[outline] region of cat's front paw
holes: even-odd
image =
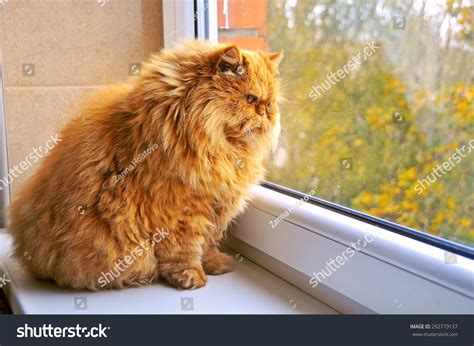
[[[173,286],[183,289],[194,289],[202,287],[206,284],[207,278],[205,273],[202,268],[196,268],[188,268],[176,273],[171,273],[163,275],[168,282]]]
[[[216,249],[206,255],[203,260],[203,267],[205,272],[209,275],[216,275],[223,274],[229,272],[233,270],[234,262],[235,264],[233,257],[227,254],[223,253]]]

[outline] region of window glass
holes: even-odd
[[[457,0],[404,1],[308,0],[244,0],[238,1],[218,0],[219,42],[235,42],[247,49],[284,50],[286,57],[280,67],[287,102],[282,105],[282,134],[279,146],[269,164],[268,180],[307,193],[314,189],[315,196],[440,237],[472,246],[474,242],[474,198],[473,189],[474,167],[474,143],[473,2]]]

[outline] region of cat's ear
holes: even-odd
[[[279,52],[268,53],[267,55],[269,59],[274,65],[277,69],[284,57],[284,53],[285,52],[281,51]]]
[[[216,53],[217,60],[215,71],[218,73],[224,74],[241,75],[245,73],[245,69],[242,65],[242,56],[240,51],[237,46],[233,45],[222,48]]]

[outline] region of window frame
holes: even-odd
[[[163,28],[164,38],[163,42],[164,48],[169,48],[174,46],[178,41],[188,39],[197,39],[208,40],[212,42],[217,42],[218,38],[217,17],[217,0],[163,0]]]
[[[0,177],[8,177],[8,156],[6,130],[7,126],[6,125],[5,106],[4,99],[3,62],[3,58],[2,53],[0,48]],[[4,210],[9,205],[10,199],[10,188],[8,184],[0,192],[0,229],[6,227],[7,222],[7,216]]]
[[[381,218],[375,217],[365,213],[334,203],[309,195],[303,193],[284,186],[267,181],[263,181],[262,186],[295,198],[305,198],[307,202],[339,213],[381,228],[436,247],[470,259],[474,259],[474,249],[462,244],[453,242],[449,240],[431,235]]]
[[[171,48],[179,41],[185,39],[191,39],[196,38],[196,23],[199,22],[197,19],[194,0],[162,0],[163,16],[163,44],[164,48]],[[201,3],[204,0],[200,0]]]

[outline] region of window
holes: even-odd
[[[474,100],[472,9],[466,1],[417,1],[395,2],[387,1],[245,0],[239,1],[217,0],[219,42],[236,42],[247,49],[284,50],[286,57],[280,67],[287,102],[282,107],[282,133],[280,144],[269,165],[268,181],[386,220],[439,237],[472,247],[474,243],[474,196],[473,191],[474,163]]]

